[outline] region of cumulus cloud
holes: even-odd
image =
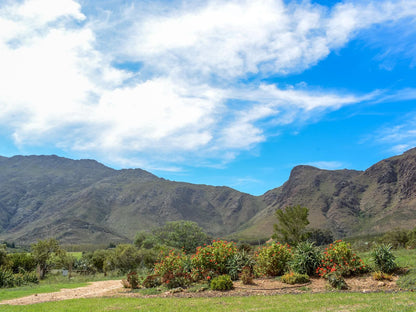
[[[153,4],[147,9],[139,2],[130,2],[121,9],[117,5],[98,12],[82,7],[83,2],[72,0],[4,1],[0,6],[0,117],[1,127],[11,134],[18,146],[50,144],[66,150],[84,152],[94,156],[99,153],[108,162],[126,165],[128,163],[159,167],[178,162],[231,161],[240,151],[249,149],[267,140],[270,129],[301,121],[305,122],[330,111],[374,98],[376,94],[359,95],[345,92],[279,86],[261,81],[272,75],[283,76],[298,73],[313,66],[334,50],[342,47],[361,31],[370,29],[374,25],[388,21],[392,23],[416,15],[416,1],[350,2],[329,8],[305,1],[289,3],[277,0],[241,1],[196,1],[176,3]],[[134,68],[129,68],[129,64],[139,64]]]

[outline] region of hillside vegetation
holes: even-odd
[[[310,228],[329,228],[337,237],[382,232],[398,227],[411,229],[416,223],[416,149],[412,149],[402,155],[383,160],[364,171],[346,170],[323,170],[308,166],[298,166],[293,169],[287,183],[260,196],[254,196],[226,187],[199,185],[165,180],[141,169],[113,170],[93,160],[73,160],[55,156],[28,156],[0,157],[0,239],[25,244],[49,237],[55,237],[62,243],[69,244],[121,242],[132,241],[136,232],[150,229],[174,220],[189,220],[195,222],[214,237],[265,238],[272,235],[276,209],[282,209],[290,205],[301,205],[309,208]]]

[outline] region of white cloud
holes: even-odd
[[[112,163],[142,163],[148,166],[160,166],[177,162],[200,162],[210,165],[214,162],[231,161],[240,152],[267,140],[270,128],[280,127],[295,122],[311,120],[320,114],[348,105],[375,98],[376,94],[358,95],[325,90],[315,91],[307,87],[287,87],[283,89],[275,85],[258,82],[270,75],[288,75],[309,68],[327,56],[330,52],[343,46],[360,31],[386,21],[395,22],[403,18],[416,15],[416,1],[354,3],[342,3],[331,9],[305,2],[288,4],[277,0],[184,2],[178,8],[166,2],[163,7],[153,11],[142,6],[128,5],[119,10],[117,5],[95,16],[84,10],[79,2],[72,0],[27,0],[18,2],[8,1],[0,4],[0,117],[1,127],[7,129],[20,146],[50,144],[64,149],[94,154],[98,153]],[[121,70],[112,65],[137,61],[142,66],[135,73]],[[256,76],[252,82],[245,82],[241,78]]]

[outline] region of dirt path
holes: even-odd
[[[25,305],[44,302],[51,301],[57,301],[69,299],[80,298],[87,298],[107,296],[113,295],[123,288],[120,280],[109,280],[107,281],[92,282],[87,286],[71,289],[62,289],[58,292],[48,293],[44,293],[36,294],[25,297],[20,298],[1,301],[0,304],[19,305]]]

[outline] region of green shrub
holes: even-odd
[[[161,281],[160,277],[157,275],[149,275],[147,276],[146,276],[142,283],[142,286],[146,288],[154,288],[159,286],[162,284]]]
[[[15,274],[21,272],[27,272],[34,271],[36,268],[36,262],[32,255],[27,253],[14,253],[12,254],[8,254],[7,257],[7,267],[11,269]]]
[[[37,283],[39,282],[37,276],[35,272],[28,272],[13,274],[12,270],[0,270],[0,288],[9,288],[16,287],[29,284],[32,283]]]
[[[254,280],[253,282],[254,276],[252,267],[246,266],[244,267],[243,267],[241,272],[239,276],[241,280],[244,285],[250,285],[254,284]]]
[[[13,273],[9,270],[0,270],[0,287],[3,288],[10,288],[15,286],[15,282]]]
[[[176,252],[171,250],[168,255],[162,258],[159,262],[155,263],[154,272],[161,277],[161,281],[169,288],[186,287],[190,284],[192,280],[189,270],[188,257],[182,252]]]
[[[327,276],[328,284],[332,287],[339,290],[347,290],[348,288],[348,286],[343,277],[339,273],[335,272],[331,273],[330,272]]]
[[[247,252],[244,249],[234,254],[227,262],[227,274],[230,275],[232,280],[237,280],[239,277],[239,275],[242,271],[243,267],[248,267],[252,269],[254,267],[255,263],[255,262],[252,256]]]
[[[285,283],[290,284],[299,284],[306,283],[310,281],[309,276],[306,274],[302,274],[291,271],[291,272],[285,274],[280,277],[280,280]]]
[[[293,259],[291,262],[291,267],[294,272],[311,276],[315,275],[318,267],[320,266],[322,258],[322,253],[320,249],[312,242],[305,241],[299,243],[294,250]]]
[[[281,275],[286,271],[293,256],[290,247],[279,243],[273,242],[272,244],[263,247],[258,250],[255,254],[255,262],[256,260],[255,270],[256,274],[264,276],[277,276]]]
[[[132,271],[134,272],[130,272],[127,276],[127,281],[132,289],[137,289],[139,286],[139,279],[137,273],[138,272]]]
[[[213,240],[211,245],[204,245],[204,247],[199,246],[196,250],[196,254],[191,256],[192,275],[195,280],[203,279],[207,279],[208,276],[212,277],[217,275],[226,274],[228,273],[228,269],[227,265],[231,260],[237,252],[237,248],[235,242],[229,242],[222,240]]]
[[[401,247],[405,247],[409,240],[408,231],[407,231],[403,229],[397,228],[393,230],[386,233],[382,238],[382,242],[386,244],[390,244],[396,249]]]
[[[342,276],[348,276],[352,275],[361,274],[368,271],[367,266],[363,262],[351,249],[351,244],[339,240],[327,247],[323,254],[323,258],[319,267],[316,271],[317,274],[322,277],[327,277],[328,274],[332,273],[336,273]]]
[[[381,244],[383,245],[378,245],[372,250],[371,254],[371,258],[374,264],[374,267],[376,271],[380,271],[386,273],[390,273],[394,271],[397,267],[397,265],[395,261],[396,257],[395,256],[392,252],[392,245],[390,244]]]
[[[228,275],[221,275],[212,279],[210,284],[210,288],[213,290],[219,290],[221,291],[230,290],[234,288],[233,283],[230,276]]]

